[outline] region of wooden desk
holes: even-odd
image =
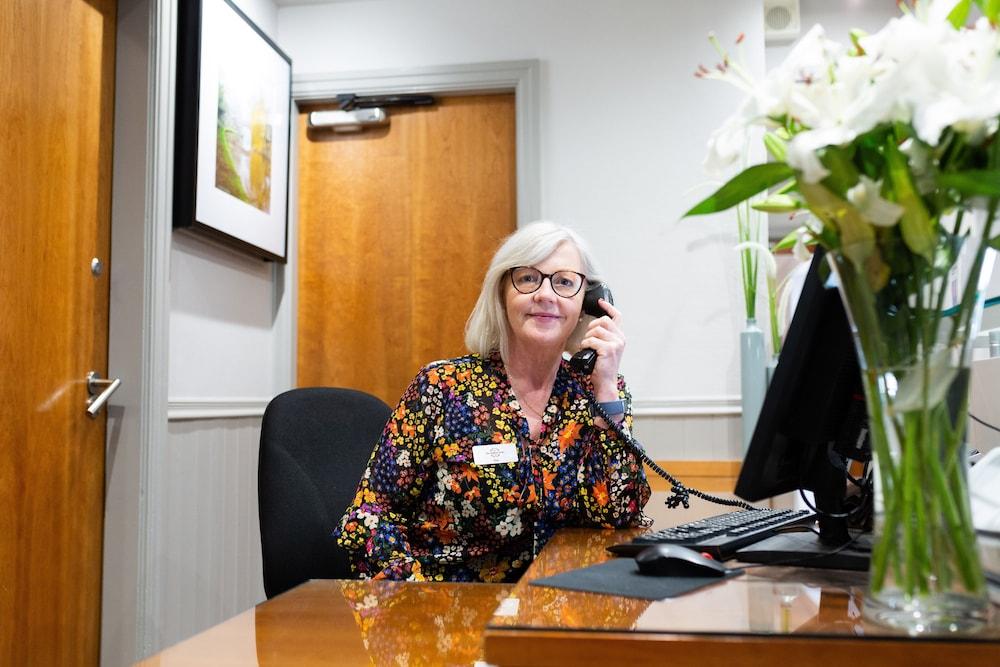
[[[145,667],[233,666],[237,665],[284,666],[336,665],[348,667],[363,665],[472,665],[481,659],[482,631],[491,616],[514,586],[510,585],[312,580],[139,663]]]
[[[640,531],[579,530],[563,530],[548,544],[517,585],[345,581],[312,581],[262,604],[140,663],[147,667],[211,665],[472,665],[483,660],[500,665],[668,665],[791,667],[833,667],[949,665],[1000,665],[1000,626],[977,639],[945,641],[898,637],[862,621],[860,609],[866,574],[858,573],[767,567],[678,598],[656,602],[530,586],[529,581],[606,560],[606,545],[626,540]]]
[[[1000,665],[1000,627],[996,624],[979,638],[956,640],[912,638],[892,634],[861,619],[861,602],[867,574],[861,573],[774,567],[754,568],[743,575],[678,598],[655,602],[528,585],[531,580],[606,560],[605,546],[628,539],[626,531],[565,530],[559,533],[547,546],[510,595],[517,600],[515,614],[491,617],[484,635],[486,661],[503,666],[551,664],[596,665],[730,665],[772,667],[891,665]]]

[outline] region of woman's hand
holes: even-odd
[[[585,335],[581,342],[581,347],[593,349],[597,352],[597,360],[591,377],[597,400],[602,402],[618,400],[618,392],[617,385],[619,368],[625,345],[625,337],[622,327],[622,313],[606,300],[600,298],[599,303],[607,314],[590,322]]]

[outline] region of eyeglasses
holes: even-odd
[[[545,278],[548,278],[553,291],[559,296],[565,298],[571,298],[578,294],[586,280],[586,275],[577,272],[565,270],[555,272],[551,274],[546,274],[533,267],[521,266],[510,269],[510,276],[513,287],[522,294],[530,294],[536,292],[541,286]]]

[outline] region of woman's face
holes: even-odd
[[[565,298],[554,293],[549,277],[543,279],[539,288],[530,294],[523,294],[514,288],[509,273],[505,278],[505,289],[504,293],[507,317],[511,335],[510,348],[512,352],[552,350],[556,355],[564,351],[566,342],[579,321],[583,300],[584,288],[571,298]],[[571,243],[562,241],[548,257],[532,266],[545,274],[565,270],[583,273],[582,261],[578,249]]]

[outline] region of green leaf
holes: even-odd
[[[859,136],[852,144],[854,148],[853,161],[859,171],[873,180],[882,180],[885,172],[885,160],[882,154],[886,137],[891,134],[892,128],[883,124]]]
[[[840,197],[845,197],[848,190],[859,182],[859,174],[848,151],[840,147],[830,146],[818,151],[820,162],[829,170],[830,174],[822,181],[825,186]]]
[[[894,139],[891,135],[886,141],[885,156],[892,188],[891,194],[895,195],[895,201],[903,207],[904,211],[899,223],[904,241],[911,251],[926,258],[929,263],[933,260],[933,253],[936,242],[935,222],[929,215],[912,181],[905,156],[899,150]]]
[[[781,187],[774,190],[774,194],[786,194],[790,192],[798,192],[798,185],[796,180],[792,180],[787,183]]]
[[[993,248],[999,251],[1000,251],[1000,236],[997,236],[989,241],[989,245]]]
[[[953,8],[951,12],[947,15],[947,20],[952,24],[954,28],[959,29],[964,26],[971,8],[972,0],[960,0]]]
[[[787,140],[780,138],[776,132],[767,132],[763,138],[763,142],[768,153],[778,162],[785,162],[787,154]]]
[[[938,183],[946,187],[954,189],[967,196],[983,196],[1000,197],[1000,170],[970,170],[961,172],[945,173],[938,175]]]
[[[794,247],[798,239],[799,229],[796,229],[789,233],[773,246],[772,253],[774,253]]]
[[[709,214],[725,210],[741,202],[774,185],[795,176],[794,170],[786,164],[775,162],[752,166],[734,177],[715,192],[688,211],[681,217]]]
[[[850,55],[861,56],[866,54],[866,52],[860,43],[860,40],[869,34],[865,31],[857,28],[849,30],[849,35],[853,48]]]
[[[876,292],[882,289],[888,281],[889,274],[888,267],[883,261],[877,245],[874,228],[861,215],[855,206],[838,196],[820,183],[813,184],[802,182],[800,187],[810,209],[824,224],[824,231],[828,228],[836,233],[836,247],[830,239],[820,238],[822,244],[828,248],[838,247],[841,253],[850,260],[858,271],[864,274],[872,290]]]
[[[755,203],[751,206],[754,210],[771,213],[787,213],[797,211],[804,208],[804,204],[800,199],[794,198],[786,194],[773,194],[763,200]]]
[[[975,0],[976,3],[980,8],[983,15],[995,24],[1000,16],[1000,0]]]

